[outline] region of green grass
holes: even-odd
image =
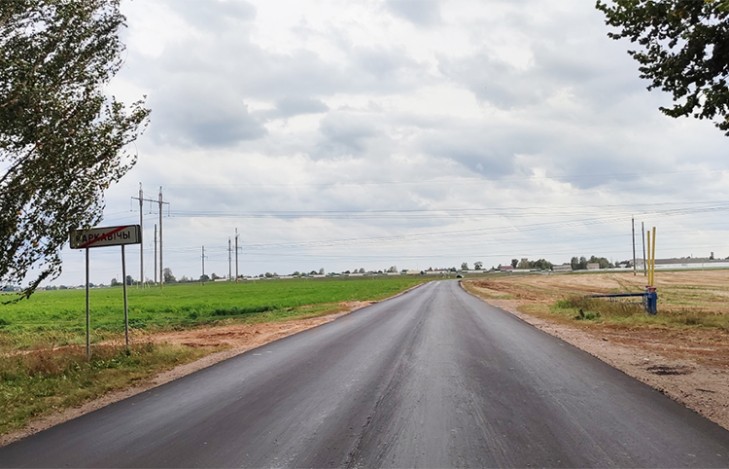
[[[121,389],[178,365],[198,358],[214,349],[196,349],[167,345],[142,344],[131,347],[129,352],[120,347],[96,346],[91,361],[86,361],[84,347],[74,347],[53,351],[43,350],[3,357],[0,365],[0,434],[23,427],[32,418],[74,406],[111,391]]]
[[[340,302],[380,300],[423,282],[425,278],[404,276],[346,279],[301,279],[246,281],[238,283],[221,282],[213,283],[172,284],[164,287],[128,288],[129,321],[131,327],[151,330],[180,329],[221,322],[267,322],[299,317],[311,317],[335,310]],[[20,349],[83,344],[85,339],[85,299],[83,290],[39,291],[28,300],[14,304],[0,305],[0,353]],[[121,287],[90,290],[91,321],[94,341],[100,341],[119,336],[123,331],[123,304]]]

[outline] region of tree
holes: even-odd
[[[673,94],[674,106],[669,108],[661,107],[661,111],[670,117],[691,116],[701,119],[715,119],[715,125],[729,136],[729,89],[726,84],[729,71],[729,0],[614,0],[609,3],[597,0],[596,7],[606,15],[606,24],[620,30],[607,35],[613,39],[626,38],[640,46],[639,50],[630,50],[629,54],[640,64],[640,77],[650,80],[649,90],[658,88]]]
[[[163,271],[163,277],[164,283],[175,283],[176,279],[172,272],[170,268],[164,268]]]
[[[205,282],[210,281],[210,277],[206,274],[202,274],[199,278],[200,283],[201,282]]]
[[[116,278],[112,278],[110,284],[112,287],[120,285],[120,283]]]
[[[615,266],[607,259],[603,257],[597,257],[593,255],[591,257],[588,262],[591,263],[595,263],[599,264],[599,268],[602,269],[611,268]]]
[[[541,258],[536,261],[531,261],[529,262],[530,266],[530,268],[542,270],[552,270],[553,266],[553,264],[545,259]]]
[[[474,269],[478,271],[482,270],[483,266],[483,262],[479,261],[478,261],[474,263]]]
[[[467,262],[463,262],[461,265],[461,270],[469,271],[469,266]]]
[[[519,262],[519,260],[517,259],[513,259],[512,258],[511,263],[512,268],[516,268]]]
[[[44,279],[57,277],[61,271],[60,249],[67,242],[69,228],[94,226],[101,220],[103,191],[125,174],[135,164],[135,156],[124,149],[126,145],[135,140],[146,124],[149,112],[139,100],[129,108],[105,94],[106,86],[122,65],[121,52],[125,49],[117,35],[125,20],[119,9],[119,0],[62,1],[58,0],[16,0],[4,2],[0,8],[0,169],[0,238],[4,242],[0,257],[0,281],[12,283],[29,282],[21,297],[29,297]]]
[[[131,275],[127,275],[125,278],[126,285],[129,286],[134,285],[135,281]]]

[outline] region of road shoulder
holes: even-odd
[[[484,298],[469,291],[473,295],[490,305],[508,312],[525,322],[586,352],[630,376],[644,383],[729,430],[729,368],[720,364],[714,365],[683,357],[672,356],[666,347],[663,354],[660,345],[656,346],[656,340],[650,337],[656,331],[647,331],[641,338],[641,331],[611,331],[607,329],[591,330],[531,316],[520,311],[522,300]]]

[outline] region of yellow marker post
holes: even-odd
[[[653,240],[651,248],[652,249],[651,258],[651,262],[652,266],[651,271],[652,271],[651,282],[650,281],[651,286],[655,286],[655,262],[656,240],[656,226],[652,227]]]
[[[646,286],[645,301],[646,313],[653,315],[657,314],[657,302],[658,298],[655,285],[655,262],[656,228],[654,227],[647,234],[647,244],[648,249],[646,263],[648,278],[648,285]]]
[[[651,234],[650,229],[647,233],[647,257],[646,261],[647,273],[647,278],[648,286],[653,286],[653,279],[652,262],[651,257],[652,251],[651,247],[652,245],[651,243],[652,239]]]

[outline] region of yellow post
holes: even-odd
[[[652,266],[651,271],[652,271],[651,286],[655,286],[655,262],[656,240],[656,226],[652,227],[652,231],[653,237],[651,259]]]
[[[647,254],[646,258],[647,278],[647,282],[649,286],[652,285],[652,281],[651,262],[650,255],[651,257],[651,234],[650,230],[646,233],[647,237]]]

